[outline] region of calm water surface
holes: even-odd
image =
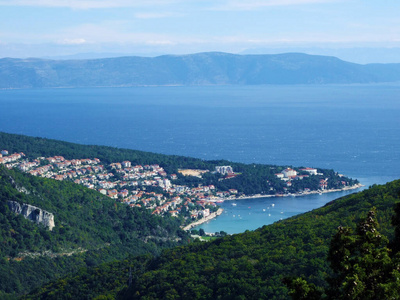
[[[197,157],[204,159],[227,159],[240,162],[330,168],[359,180],[367,186],[376,183],[383,183],[400,177],[400,85],[331,85],[327,86],[264,86],[182,87],[145,87],[123,88],[2,90],[0,94],[0,131],[51,138],[85,144],[94,144]],[[223,204],[224,214],[203,227],[212,232],[223,230],[232,233],[252,229],[271,222],[316,208],[341,195],[340,193],[296,198],[241,200],[235,207],[228,202]],[[274,209],[269,217],[268,206],[275,201]]]

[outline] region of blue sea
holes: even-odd
[[[383,84],[379,85],[237,86],[96,88],[0,90],[0,131],[62,140],[84,144],[106,145],[169,154],[197,157],[203,159],[226,159],[240,162],[329,168],[356,179],[367,186],[400,178],[400,84]],[[236,207],[230,202],[222,203],[225,213],[216,219],[202,226],[207,232],[224,231],[234,233],[250,230],[275,221],[322,206],[329,201],[346,193],[336,193],[303,197],[269,198],[236,201]]]

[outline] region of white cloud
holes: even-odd
[[[165,13],[138,13],[134,14],[134,17],[140,19],[153,19],[164,18],[180,16],[178,14],[174,13],[167,12]]]
[[[146,43],[144,44],[151,45],[159,45],[157,46],[163,45],[161,46],[170,45],[174,45],[175,43],[169,40],[149,40],[144,42]]]
[[[390,45],[397,41],[396,40],[387,36],[381,36],[378,38],[374,35],[349,35],[345,36],[341,35],[340,36],[334,35],[327,36],[323,33],[313,32],[314,33],[309,33],[299,36],[295,34],[288,34],[284,37],[277,35],[266,38],[260,37],[252,37],[236,35],[228,36],[211,37],[207,39],[193,41],[192,43],[204,44],[227,45],[239,45],[247,47],[252,46],[277,46],[290,45],[295,46],[302,45],[306,46],[331,45],[335,44],[343,46],[348,45],[363,45],[368,43],[372,43]],[[184,40],[177,40],[180,42],[184,43]]]
[[[165,5],[178,2],[174,0],[134,0],[136,1],[128,0],[0,0],[0,6],[16,6],[51,7],[65,7],[75,9],[85,9],[108,8],[135,7],[145,7],[157,5]]]
[[[176,38],[168,35],[149,32],[138,31],[132,32],[125,28],[126,24],[124,21],[114,22],[109,21],[101,24],[85,24],[68,28],[67,28],[53,36],[54,37],[57,35],[62,37],[62,39],[58,39],[58,44],[79,44],[88,43],[95,44],[108,43],[129,44],[131,43],[136,44],[159,45],[170,45],[176,43]],[[79,38],[74,38],[78,36]]]
[[[217,5],[211,8],[213,10],[222,10],[220,11],[227,10],[255,10],[263,7],[280,6],[290,6],[301,5],[316,4],[336,2],[343,2],[340,0],[249,0],[245,1],[235,0],[227,0],[225,3]]]
[[[214,45],[217,47],[227,45],[249,45],[298,44],[347,43],[384,42],[399,40],[399,34],[388,32],[377,37],[376,33],[369,31],[365,31],[363,35],[359,31],[354,32],[342,33],[329,33],[316,29],[311,32],[305,32],[301,33],[297,32],[278,31],[267,35],[254,32],[250,34],[221,34],[209,32],[201,35],[194,35],[189,32],[166,32],[162,33],[143,30],[145,28],[136,28],[133,32],[129,21],[104,21],[99,24],[83,24],[76,26],[69,27],[46,36],[47,41],[57,41],[57,44],[72,45],[114,43],[124,45],[132,44],[136,45],[161,46],[186,45],[190,44],[195,45]],[[27,36],[31,38],[38,38],[34,36]]]
[[[0,6],[20,6],[43,7],[63,7],[75,9],[87,9],[110,8],[143,7],[148,7],[153,8],[159,6],[166,6],[174,4],[196,5],[206,10],[208,9],[215,10],[251,10],[268,6],[278,6],[295,5],[312,4],[330,2],[340,2],[344,0],[245,0],[247,1],[237,0],[214,1],[194,0],[187,1],[181,0],[0,0]]]
[[[78,38],[74,39],[65,39],[58,41],[58,44],[67,45],[76,45],[85,44],[87,41],[85,39],[81,38]]]

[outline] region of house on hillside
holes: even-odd
[[[230,166],[216,166],[215,168],[216,172],[217,172],[223,175],[229,174],[233,174],[234,172],[232,167]]]
[[[311,175],[317,175],[317,169],[313,168],[307,168],[309,167],[301,169],[300,170],[300,171],[304,171],[309,173]]]
[[[294,176],[298,175],[297,174],[297,171],[294,170],[290,168],[286,168],[286,169],[282,171],[282,173],[284,176],[284,177],[288,178]]]

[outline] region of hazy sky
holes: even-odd
[[[210,51],[222,51],[235,53],[248,52],[265,52],[283,49],[312,48],[346,49],[356,47],[381,48],[400,47],[400,0],[394,0],[223,0],[166,0],[162,1],[152,0],[0,0],[0,57],[54,56],[88,52],[123,53],[150,55],[165,53],[177,54]]]

